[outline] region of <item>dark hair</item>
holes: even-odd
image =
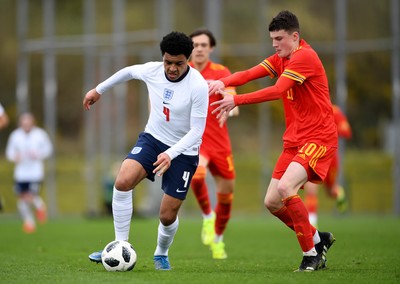
[[[192,38],[201,35],[205,34],[204,35],[208,36],[210,44],[211,48],[212,47],[216,46],[216,40],[212,32],[209,30],[205,28],[201,28],[197,29],[189,35],[191,39]]]
[[[290,33],[296,32],[300,32],[300,27],[299,22],[296,16],[292,13],[286,10],[279,12],[277,16],[273,18],[269,25],[269,30],[270,32],[275,31],[284,30]]]
[[[193,48],[193,43],[192,39],[185,34],[183,33],[174,31],[164,36],[160,44],[161,53],[163,56],[166,52],[171,55],[178,55],[183,54],[188,59],[190,56],[192,52]]]

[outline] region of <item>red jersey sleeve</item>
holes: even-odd
[[[295,84],[293,80],[284,77],[280,77],[277,81],[275,85],[250,93],[239,95],[234,97],[235,106],[236,105],[252,104],[259,103],[279,99],[284,94]]]
[[[227,77],[219,79],[224,83],[225,86],[239,86],[243,85],[248,82],[268,75],[268,72],[261,65],[257,65],[247,70],[236,72],[231,75]]]

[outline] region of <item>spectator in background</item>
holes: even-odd
[[[8,116],[0,102],[0,130],[4,128],[9,124],[9,120]],[[4,206],[4,204],[2,196],[0,194],[0,211],[2,211]]]
[[[33,233],[36,229],[36,223],[32,212],[31,207],[35,208],[37,218],[40,223],[45,223],[47,219],[46,205],[40,195],[40,189],[44,176],[44,165],[43,161],[51,155],[53,151],[53,146],[46,132],[35,125],[35,117],[30,113],[22,113],[19,118],[19,127],[10,134],[6,148],[6,156],[9,161],[15,163],[14,176],[14,180],[15,184],[14,189],[18,197],[17,206],[23,220],[23,231],[26,233]]]
[[[203,223],[201,235],[202,241],[205,245],[210,245],[213,259],[224,259],[228,257],[225,251],[225,245],[223,241],[223,234],[230,219],[235,179],[235,172],[230,139],[227,124],[223,121],[219,121],[211,112],[215,107],[209,106],[205,131],[202,138],[202,143],[200,148],[199,165],[193,178],[191,183],[191,187],[203,214]],[[206,80],[216,80],[231,74],[228,68],[220,64],[215,63],[210,60],[210,56],[216,44],[215,36],[207,29],[198,29],[190,35],[193,41],[194,48],[191,57],[190,65],[199,71]],[[212,209],[206,182],[207,167],[215,180],[217,196],[215,210]],[[209,103],[219,100],[223,98],[221,94],[211,94],[209,98]],[[236,92],[234,87],[228,87],[224,90],[235,96]],[[238,108],[236,107],[231,111],[231,115],[238,115]]]
[[[337,175],[339,171],[339,150],[336,155],[333,159],[330,165],[327,176],[323,184],[325,188],[326,192],[328,196],[336,201],[336,205],[339,212],[343,213],[347,210],[348,204],[346,196],[345,191],[341,185],[337,181]],[[318,209],[318,185],[314,183],[308,182],[304,185],[305,193],[305,204],[309,213],[309,219],[311,224],[315,227],[317,227],[318,219],[317,213]],[[346,139],[350,139],[352,135],[352,131],[349,123],[347,118],[337,105],[333,105],[333,109],[334,119],[337,126],[338,136]]]

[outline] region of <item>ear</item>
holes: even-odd
[[[292,37],[294,41],[299,41],[300,37],[300,36],[299,32],[296,31],[292,33]]]

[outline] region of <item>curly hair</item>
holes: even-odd
[[[161,54],[163,55],[167,53],[171,55],[178,55],[182,54],[188,59],[190,56],[192,52],[193,48],[193,43],[192,39],[185,34],[181,32],[180,32],[175,31],[170,33],[163,37],[162,41],[160,43]]]
[[[279,12],[277,16],[273,18],[269,25],[269,30],[270,32],[275,31],[284,30],[290,33],[296,32],[300,32],[300,27],[299,22],[296,16],[292,13],[289,11],[285,10],[280,12]]]

